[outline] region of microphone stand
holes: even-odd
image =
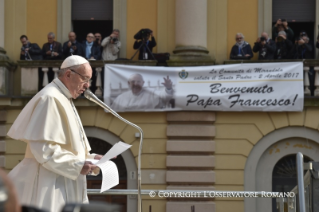
[[[141,156],[143,140],[143,132],[141,128],[133,123],[130,122],[122,117],[103,102],[90,91],[88,90],[87,89],[84,93],[84,96],[89,100],[94,102],[111,113],[122,121],[126,123],[139,130],[140,134],[140,142],[138,156],[138,212],[141,212],[141,206],[142,208],[141,199]]]

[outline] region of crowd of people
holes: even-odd
[[[250,44],[244,40],[244,35],[241,33],[237,33],[235,37],[236,43],[232,48],[230,54],[230,59],[239,60],[250,60],[253,56],[253,52],[259,53],[258,60],[265,60],[288,59],[313,59],[314,46],[310,40],[308,35],[306,31],[302,30],[298,35],[294,36],[294,31],[289,27],[286,19],[278,19],[272,29],[272,40],[266,32],[261,33],[261,36],[257,38],[254,44],[253,48],[251,48]],[[319,48],[319,39],[317,39],[316,47]]]
[[[121,47],[121,43],[119,39],[120,30],[116,29],[113,29],[112,33],[108,36],[103,39],[101,33],[88,33],[85,41],[81,42],[77,40],[76,33],[71,31],[68,35],[68,41],[64,42],[63,45],[55,40],[55,35],[53,32],[49,32],[47,36],[48,42],[43,45],[42,50],[37,43],[31,43],[26,35],[23,35],[19,38],[22,44],[20,56],[20,60],[62,60],[72,55],[78,55],[83,57],[89,60],[101,60],[108,61],[115,60],[119,58],[119,52]],[[152,59],[147,55],[152,53],[152,48],[156,46],[156,42],[152,32],[151,30],[147,35],[147,39],[136,39],[133,48],[139,50],[139,60],[148,59]],[[140,48],[142,43],[145,43],[144,48]],[[145,48],[146,45],[149,48]]]

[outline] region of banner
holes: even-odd
[[[127,111],[169,111],[186,110],[209,111],[302,111],[304,102],[303,75],[303,62],[288,62],[286,63],[253,63],[226,65],[187,67],[165,67],[116,65],[105,65],[104,96],[104,101],[113,109],[120,112]]]

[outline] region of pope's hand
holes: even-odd
[[[97,155],[93,158],[96,160],[100,160],[103,156],[101,155]]]
[[[160,84],[163,84],[166,88],[167,89],[169,90],[172,89],[172,82],[169,78],[169,77],[168,75],[166,79],[164,76],[163,80],[164,78],[164,82]]]
[[[95,168],[97,168],[97,166],[88,161],[85,161],[84,166],[83,166],[81,171],[80,174],[85,175],[92,173]]]

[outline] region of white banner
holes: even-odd
[[[115,65],[105,65],[104,96],[105,103],[109,105],[113,109],[117,111],[174,111],[178,110],[219,111],[302,111],[304,102],[303,81],[303,62],[290,62],[288,63],[252,63],[228,65],[205,66],[191,67],[173,67],[139,66]]]

